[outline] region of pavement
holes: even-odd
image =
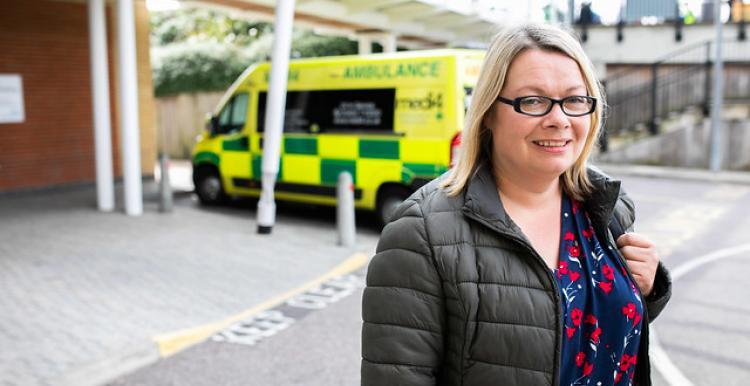
[[[125,215],[121,208],[111,213],[97,212],[94,186],[87,185],[0,196],[0,343],[0,386],[68,385],[100,385],[182,349],[243,318],[279,303],[319,282],[362,267],[377,242],[378,230],[365,224],[358,228],[357,245],[350,248],[336,246],[335,212],[302,206],[280,206],[272,236],[256,234],[255,203],[246,201],[219,208],[202,208],[190,192],[189,172],[184,163],[175,162],[170,175],[176,189],[174,211],[159,214],[157,184],[144,182],[144,214],[138,218]],[[121,187],[117,185],[117,197],[122,197]]]
[[[625,175],[643,177],[683,180],[719,183],[728,183],[735,184],[750,185],[750,172],[746,171],[729,171],[725,170],[714,172],[704,169],[682,168],[642,165],[621,165],[600,163],[595,164],[608,173],[616,175]]]
[[[189,162],[171,162],[170,178],[175,191],[175,207],[172,213],[159,213],[157,184],[147,181],[144,185],[144,214],[138,218],[124,215],[121,208],[110,214],[95,211],[95,188],[90,185],[0,195],[0,316],[0,385],[101,385],[187,348],[241,320],[270,309],[324,282],[362,269],[377,242],[378,230],[358,218],[358,244],[351,248],[337,247],[334,212],[302,206],[280,206],[272,236],[256,235],[255,202],[240,201],[221,208],[200,207],[191,193]],[[610,173],[750,185],[750,173],[733,172],[711,173],[699,170],[601,165],[604,170]],[[122,197],[120,185],[116,196]]]

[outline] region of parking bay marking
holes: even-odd
[[[214,335],[211,340],[215,342],[240,344],[251,346],[284,330],[313,311],[323,309],[332,304],[337,302],[365,286],[364,269],[360,271],[335,277],[298,295],[291,298],[284,303],[271,309],[261,312],[234,324]]]

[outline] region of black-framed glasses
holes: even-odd
[[[525,115],[534,116],[543,116],[549,113],[555,104],[560,104],[564,114],[573,117],[577,117],[590,114],[595,111],[597,99],[590,96],[569,96],[559,100],[544,96],[523,96],[511,100],[500,96],[497,101],[513,106],[514,111]]]

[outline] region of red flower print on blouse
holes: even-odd
[[[557,275],[559,279],[560,277],[561,279],[562,275],[568,274],[568,263],[565,261],[560,261],[558,268]]]
[[[598,282],[599,287],[607,294],[608,294],[611,292],[612,288],[612,282]]]
[[[571,270],[569,273],[569,277],[571,281],[571,282],[575,282],[580,276],[581,275],[577,272]]]
[[[576,246],[571,246],[567,248],[571,257],[579,257],[580,253],[580,248]]]
[[[622,314],[627,316],[628,319],[632,319],[635,317],[636,311],[636,307],[634,303],[628,303],[627,305],[622,307]]]
[[[620,370],[624,372],[628,371],[631,365],[635,365],[635,362],[636,356],[631,356],[627,354],[623,354],[620,363]]]
[[[582,310],[578,308],[574,308],[571,312],[571,319],[574,325],[579,327],[583,316],[583,314]]]
[[[615,378],[614,382],[617,383],[619,383],[621,379],[623,373],[621,372],[617,372]]]
[[[584,229],[582,232],[583,236],[588,239],[592,239],[591,238],[593,234],[593,227],[589,227],[588,229]]]
[[[568,339],[571,339],[575,333],[576,329],[575,328],[566,326],[566,332]]]
[[[573,233],[569,231],[565,233],[564,238],[565,241],[574,241],[575,239],[575,237]]]
[[[572,210],[573,214],[576,214],[578,211],[580,204],[578,201],[572,200]]]
[[[614,279],[614,271],[609,265],[605,264],[603,264],[602,269],[602,271],[607,280],[613,281]]]
[[[594,344],[598,344],[599,343],[599,339],[602,332],[601,328],[599,328],[597,327],[591,334],[590,336],[591,340]]]
[[[597,323],[597,319],[594,315],[590,314],[585,317],[584,323],[596,325]]]
[[[578,367],[581,367],[583,365],[586,356],[584,352],[579,352],[576,357],[576,363]]]
[[[586,376],[588,376],[592,371],[594,366],[590,363],[585,363],[583,371],[583,375]]]

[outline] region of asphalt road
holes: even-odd
[[[679,272],[674,283],[672,302],[653,325],[669,363],[653,363],[655,368],[653,378],[656,385],[750,385],[750,289],[747,285],[750,274],[750,248],[750,231],[750,186],[656,179],[621,176],[624,187],[635,200],[637,207],[636,231],[646,234],[658,244],[665,264],[674,272]],[[325,284],[300,298],[231,328],[207,341],[112,382],[111,386],[140,385],[359,385],[360,331],[360,303],[363,272],[359,271],[332,283]],[[316,216],[321,214],[312,210],[305,215]]]

